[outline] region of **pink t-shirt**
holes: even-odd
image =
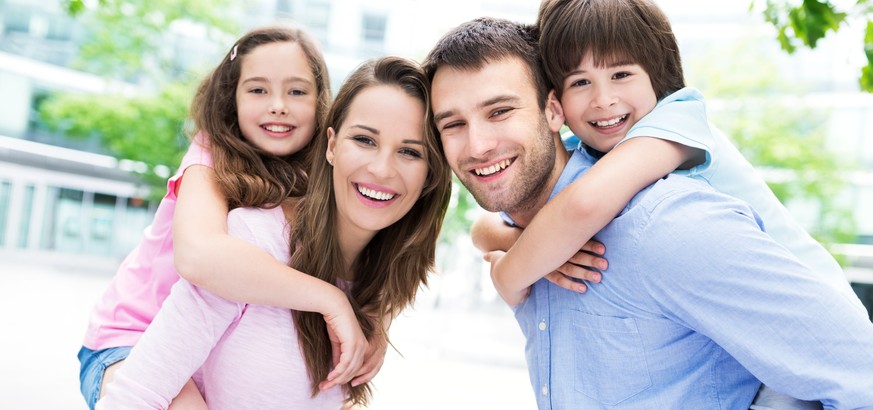
[[[123,261],[105,293],[92,312],[83,345],[93,350],[115,347],[135,345],[146,328],[151,323],[179,276],[175,268],[172,225],[176,202],[176,186],[186,169],[193,165],[213,166],[211,153],[208,149],[208,142],[204,136],[198,133],[189,147],[177,172],[168,181],[166,194],[159,205],[151,225],[145,229],[143,240]]]
[[[153,322],[116,373],[111,387],[97,405],[99,409],[166,408],[192,376],[211,410],[232,409],[339,409],[343,401],[342,389],[338,387],[320,393],[314,398],[310,397],[310,382],[301,352],[291,310],[276,307],[232,302],[193,285],[183,279],[178,281]],[[281,208],[239,208],[230,212],[228,219],[228,233],[255,244],[283,263],[289,262],[289,228]]]

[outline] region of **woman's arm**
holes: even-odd
[[[587,172],[547,203],[524,230],[515,245],[504,255],[493,255],[491,276],[496,289],[503,299],[511,306],[519,305],[527,295],[528,289],[535,281],[558,269],[601,229],[609,223],[639,191],[668,174],[700,152],[694,149],[662,139],[639,137],[622,143],[601,159]]]

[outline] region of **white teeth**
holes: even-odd
[[[627,114],[623,115],[624,116],[614,118],[610,120],[604,121],[596,121],[590,122],[594,125],[598,127],[607,127],[615,125],[622,121],[626,119],[628,115]]]
[[[478,175],[483,176],[487,176],[495,173],[506,168],[510,164],[510,160],[507,159],[500,162],[490,166],[486,168],[477,168],[473,171]]]
[[[287,132],[291,130],[291,126],[273,125],[267,125],[263,127],[268,131],[275,132]]]
[[[397,195],[378,191],[363,187],[358,184],[357,188],[360,193],[365,196],[373,199],[385,201],[392,199]]]

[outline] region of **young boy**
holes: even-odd
[[[591,170],[549,201],[520,235],[504,227],[492,215],[473,226],[474,241],[481,250],[507,249],[517,235],[517,240],[507,253],[490,253],[485,257],[492,262],[492,276],[498,288],[521,290],[545,276],[567,289],[585,291],[586,287],[565,261],[570,260],[583,244],[614,218],[637,192],[671,172],[703,180],[722,192],[747,201],[760,213],[768,233],[863,311],[864,307],[849,286],[841,269],[829,253],[800,227],[751,166],[721,132],[707,123],[702,97],[696,90],[685,88],[678,46],[666,17],[653,2],[643,0],[544,0],[538,18],[541,51],[546,72],[560,102],[569,128],[582,142],[580,148],[600,159]],[[503,296],[512,305],[518,305],[520,298]],[[606,269],[605,261],[600,261],[599,268]]]

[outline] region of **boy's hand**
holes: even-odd
[[[602,278],[601,271],[608,269],[608,261],[601,256],[605,253],[605,245],[596,241],[590,240],[574,255],[558,269],[546,275],[546,279],[563,288],[581,293],[587,291],[587,286],[577,280],[584,280],[599,284]]]
[[[339,309],[341,313],[324,314],[332,349],[334,369],[328,374],[327,379],[319,383],[319,389],[323,391],[338,385],[346,384],[358,374],[369,347],[368,343],[363,333],[352,309],[345,298],[346,304]]]
[[[372,380],[380,370],[384,362],[385,356],[387,352],[388,343],[385,332],[377,331],[369,342],[369,348],[367,349],[363,364],[356,376],[351,382],[352,386],[357,386],[368,382]]]

